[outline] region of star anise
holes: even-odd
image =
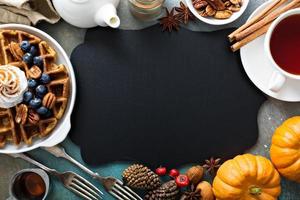
[[[189,20],[194,20],[195,18],[194,16],[187,6],[181,1],[180,2],[180,7],[175,7],[175,9],[178,13],[177,12],[176,16],[182,23],[187,24]]]
[[[180,200],[197,200],[201,199],[201,195],[199,190],[196,190],[194,185],[191,185],[191,189],[182,193],[184,194],[181,196]]]
[[[176,9],[173,8],[170,13],[167,8],[166,11],[167,15],[166,16],[159,19],[160,22],[160,26],[161,24],[163,28],[163,31],[168,30],[170,33],[174,28],[177,32],[179,29],[179,24],[180,22],[174,14],[174,10]]]
[[[205,163],[203,166],[207,171],[208,172],[212,175],[215,175],[216,170],[221,166],[220,161],[221,163],[221,159],[220,158],[214,159],[212,156],[209,160],[205,160],[206,165]]]

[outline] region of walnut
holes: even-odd
[[[229,10],[233,12],[237,12],[240,11],[241,7],[240,9],[240,6],[234,5],[232,5],[228,7],[228,11]]]
[[[34,125],[38,123],[40,119],[39,115],[34,111],[33,110],[29,110],[28,116],[28,120],[31,124],[35,124]]]
[[[212,6],[208,5],[207,6],[205,10],[208,16],[214,16],[216,13],[217,12]]]
[[[19,61],[21,61],[24,54],[18,43],[14,42],[12,42],[8,45],[9,47],[9,49],[14,58],[18,60]]]
[[[36,79],[40,78],[40,77],[42,73],[41,69],[37,66],[35,65],[33,66],[32,66],[28,72],[28,74],[31,78]]]
[[[199,10],[200,9],[204,9],[208,4],[206,1],[202,0],[195,0],[194,2],[193,0],[193,5],[195,9]]]
[[[45,107],[50,109],[54,107],[52,106],[54,106],[56,101],[56,97],[55,94],[54,94],[50,92],[46,94],[43,99],[43,106],[45,106]]]
[[[16,107],[16,114],[15,119],[16,123],[18,123],[24,125],[26,123],[28,114],[28,107],[24,104],[22,104]]]
[[[233,12],[229,10],[226,10],[222,11],[217,11],[214,17],[218,19],[227,19],[231,17],[233,13],[231,13]]]

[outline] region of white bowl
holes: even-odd
[[[243,0],[243,3],[241,7],[240,11],[236,12],[234,12],[232,16],[230,18],[226,19],[216,19],[212,17],[202,17],[197,11],[194,7],[192,1],[193,0],[185,0],[187,5],[193,14],[200,20],[208,24],[213,25],[223,25],[231,23],[238,19],[245,11],[249,3],[249,0]]]
[[[6,154],[26,152],[40,147],[48,147],[56,145],[60,143],[65,139],[71,128],[71,124],[70,119],[73,108],[74,107],[76,90],[76,85],[75,76],[72,65],[66,53],[63,49],[58,43],[58,42],[46,33],[38,29],[26,25],[12,24],[3,24],[5,25],[0,25],[0,29],[6,29],[19,30],[27,32],[36,36],[47,42],[50,46],[56,50],[57,54],[57,63],[65,65],[69,74],[70,80],[70,94],[67,107],[65,111],[64,115],[58,122],[56,126],[48,136],[44,138],[34,138],[32,145],[29,146],[23,143],[18,146],[11,144],[7,143],[5,147],[0,149],[0,153],[4,153]]]

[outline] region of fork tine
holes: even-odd
[[[72,187],[70,187],[68,188],[76,194],[82,197],[87,200],[94,200],[92,199],[81,192],[77,190]]]
[[[109,191],[109,193],[117,199],[120,200],[124,200],[124,199],[114,192],[113,191]]]
[[[128,191],[125,190],[127,189],[123,188],[124,187],[117,184],[115,184],[114,187],[118,190],[122,192],[122,193],[128,197],[130,197],[130,199],[136,200],[135,196],[134,198]]]
[[[133,190],[123,184],[123,182],[118,179],[116,180],[116,184],[118,184],[122,187],[129,193],[135,197],[135,198],[139,200],[143,200],[140,196],[136,194]]]
[[[86,184],[88,186],[90,187],[88,188],[94,189],[92,190],[96,191],[102,195],[103,195],[103,192],[96,187],[88,181],[82,177],[78,175],[74,177],[78,178],[81,182],[82,182]]]
[[[125,200],[130,200],[127,196],[122,193],[114,187],[110,190],[113,192],[117,194],[122,197],[122,200],[127,199]]]
[[[79,192],[80,192],[93,200],[97,200],[99,199],[92,194],[78,185],[75,183],[71,183],[69,186],[78,191]]]
[[[74,182],[79,185],[83,188],[89,191],[98,197],[100,197],[100,195],[92,189],[83,183],[79,180],[76,179],[76,177],[74,177],[73,182]]]
[[[131,194],[137,199],[140,200],[144,200],[142,198],[133,191],[128,187],[126,186],[122,186],[125,188],[126,188],[127,191]]]

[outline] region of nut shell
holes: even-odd
[[[193,183],[195,185],[199,183],[203,177],[204,171],[203,167],[199,165],[198,166],[194,166],[190,168],[187,170],[186,174],[188,177],[191,183]]]
[[[206,181],[203,181],[199,183],[196,188],[196,191],[200,191],[201,196],[201,200],[214,200],[214,196],[211,184],[210,183]]]

